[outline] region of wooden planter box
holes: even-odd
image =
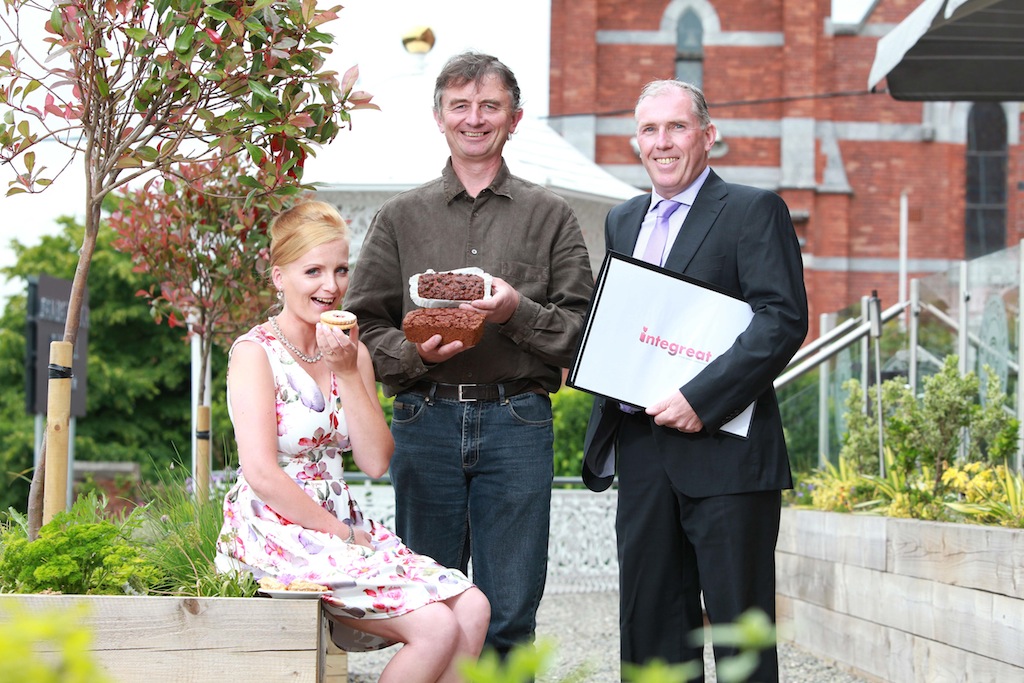
[[[54,595],[0,595],[0,621],[10,618],[4,604],[14,600],[35,614],[42,611],[61,612],[86,605],[85,625],[92,631],[94,656],[116,683],[142,683],[233,680],[237,681],[335,683],[347,681],[347,664],[344,653],[331,642],[319,600],[250,598],[210,598]]]
[[[780,637],[875,680],[903,683],[907,681],[1024,681],[1024,530],[790,509],[784,509],[776,555]]]

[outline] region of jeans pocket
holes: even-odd
[[[410,424],[416,422],[422,415],[425,409],[425,402],[423,397],[415,394],[401,394],[395,398],[392,407],[392,424]]]
[[[508,410],[513,419],[523,424],[537,426],[544,426],[553,424],[550,397],[543,395],[531,393],[526,393],[510,398],[507,403]]]

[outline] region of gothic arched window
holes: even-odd
[[[983,102],[973,104],[968,117],[966,159],[965,253],[967,259],[975,258],[1006,248],[1007,160],[1008,159],[1006,118],[1000,103]]]
[[[675,78],[703,88],[703,25],[697,13],[692,9],[686,9],[678,21],[677,28],[675,72]]]

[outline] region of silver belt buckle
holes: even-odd
[[[464,397],[463,392],[465,387],[472,387],[476,385],[470,384],[458,384],[458,400],[461,402],[472,402],[478,400],[475,398],[468,398]]]

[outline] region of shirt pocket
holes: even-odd
[[[499,276],[522,294],[535,301],[543,302],[547,300],[550,271],[549,267],[514,261],[501,261],[499,265]]]

